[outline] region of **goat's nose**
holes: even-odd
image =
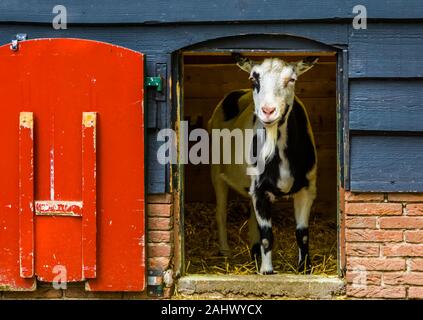
[[[275,109],[276,109],[275,107],[265,106],[263,108],[262,106],[262,111],[265,115],[269,116],[274,113]]]

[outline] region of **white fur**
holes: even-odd
[[[272,257],[272,252],[271,250],[266,253],[265,254],[263,246],[261,246],[261,250],[262,264],[261,262],[260,272],[261,274],[273,272]]]

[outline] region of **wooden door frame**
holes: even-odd
[[[343,277],[345,272],[346,263],[345,254],[345,234],[343,210],[341,190],[349,190],[349,149],[348,110],[348,51],[346,47],[332,47],[331,52],[335,53],[336,59],[336,79],[337,85],[336,89],[337,139],[337,231],[337,273],[339,277]],[[216,47],[212,48],[201,48],[190,48],[182,49],[174,53],[172,57],[172,78],[175,80],[172,86],[172,94],[175,98],[173,101],[172,124],[177,134],[178,140],[183,138],[179,130],[181,121],[184,119],[184,82],[184,67],[183,58],[185,53],[190,52],[195,52],[209,54],[237,52],[241,53],[251,53],[253,49],[249,48],[228,48],[220,49]],[[184,182],[185,172],[183,164],[172,165],[171,183],[174,200],[174,237],[175,241],[174,252],[174,266],[176,277],[185,275],[184,217]],[[327,51],[316,49],[303,48],[302,50],[296,49],[290,51],[284,50],[271,49],[261,51],[264,53],[281,53],[302,55],[315,53],[320,54]]]

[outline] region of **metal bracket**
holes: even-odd
[[[163,272],[159,270],[150,270],[148,271],[148,275],[147,288],[148,296],[157,297],[162,297],[163,295]]]
[[[156,90],[159,92],[161,92],[163,88],[163,82],[162,77],[158,76],[159,77],[146,77],[146,86],[149,87],[156,87]]]
[[[13,38],[10,47],[10,49],[13,51],[17,51],[19,48],[19,42],[22,41],[27,40],[27,34],[21,33],[18,34],[17,33],[14,40]]]

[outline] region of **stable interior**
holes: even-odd
[[[320,57],[319,61],[311,70],[300,76],[296,84],[296,94],[305,104],[314,134],[318,157],[317,197],[312,208],[310,219],[310,254],[313,267],[312,274],[325,275],[337,275],[337,218],[338,214],[337,197],[338,172],[337,167],[337,146],[336,57],[334,53],[243,53],[251,59],[260,61],[266,57],[279,57],[288,61],[295,61],[311,55]],[[227,219],[229,244],[232,251],[232,257],[223,257],[219,255],[215,214],[215,196],[210,176],[210,166],[203,164],[195,165],[189,164],[185,166],[184,187],[184,210],[185,274],[256,274],[260,263],[251,259],[248,241],[249,200],[240,196],[234,192],[230,192]],[[228,93],[233,90],[251,87],[248,74],[238,68],[230,55],[226,53],[206,53],[190,52],[183,55],[183,119],[188,121],[190,130],[197,128],[207,129],[207,123],[219,101]],[[295,238],[295,223],[292,199],[276,201],[272,210],[272,218],[274,237],[273,262],[275,271],[281,273],[297,273],[298,250]]]

